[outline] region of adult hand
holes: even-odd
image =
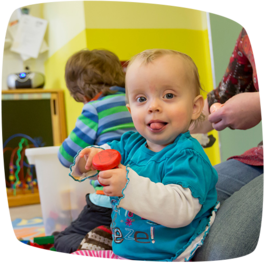
[[[119,167],[114,169],[102,171],[99,172],[98,179],[99,182],[104,185],[103,190],[106,196],[117,196],[122,197],[122,191],[124,188],[127,182],[126,173],[127,175],[126,167],[120,163]]]
[[[261,120],[261,113],[259,92],[248,92],[244,93],[238,94],[228,100],[224,103],[223,107],[217,110],[213,113],[208,116],[208,120],[212,123],[212,127],[218,131],[220,131],[228,127],[232,129],[237,129],[244,130],[249,129],[257,125]]]

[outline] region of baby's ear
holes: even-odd
[[[129,112],[131,113],[130,105],[128,104],[126,104],[126,106]]]
[[[199,95],[194,99],[193,106],[192,120],[194,120],[198,119],[202,112],[204,104],[204,100],[202,96],[203,95]]]

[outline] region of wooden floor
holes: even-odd
[[[37,217],[42,217],[41,206],[40,204],[32,204],[34,205],[21,206],[17,207],[13,207],[9,208],[10,212],[11,218],[12,221],[18,218],[25,219],[29,219]]]

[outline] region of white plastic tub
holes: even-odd
[[[75,182],[69,175],[70,170],[61,165],[58,159],[57,154],[59,149],[58,145],[53,147],[43,147],[26,149],[26,155],[30,164],[35,165],[39,190],[42,212],[46,235],[50,235],[55,231],[62,231],[74,220],[75,220],[83,208],[86,204],[85,197],[86,193],[94,193],[94,188],[90,185],[89,180],[82,182]]]

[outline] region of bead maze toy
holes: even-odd
[[[117,168],[121,161],[121,156],[119,152],[113,149],[107,149],[95,155],[92,161],[92,164],[95,169],[99,171],[97,172],[102,171]],[[104,185],[99,182],[102,186],[106,186]]]
[[[10,199],[11,193],[14,198],[19,194],[26,194],[30,193],[33,194],[37,189],[37,181],[36,177],[34,178],[35,171],[34,170],[34,165],[30,165],[25,154],[25,149],[27,148],[38,147],[42,145],[41,139],[34,139],[24,134],[14,134],[5,141],[3,145],[3,153],[5,154],[5,158],[7,158],[7,153],[11,152],[9,163],[9,178],[6,177],[6,184],[7,192]],[[19,137],[18,146],[16,147],[7,146],[13,138],[17,138],[15,137]]]

